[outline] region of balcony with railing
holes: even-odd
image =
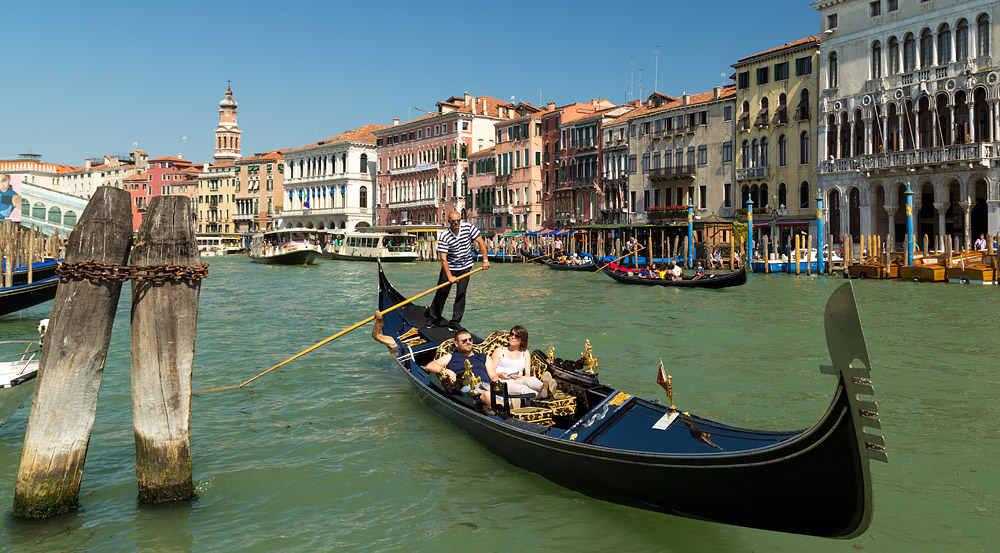
[[[736,172],[736,176],[737,180],[746,180],[765,179],[769,178],[769,167],[765,166],[760,167],[738,168]]]
[[[661,181],[688,178],[693,177],[697,168],[693,165],[679,165],[671,167],[651,169],[648,174],[648,178],[652,181]]]
[[[862,89],[863,93],[873,92],[882,89],[893,89],[918,83],[945,79],[966,74],[966,70],[971,68],[971,73],[976,73],[983,69],[992,67],[991,55],[978,58],[912,70],[901,73],[868,80]]]
[[[367,216],[371,214],[370,208],[347,207],[338,207],[336,208],[315,208],[293,209],[287,209],[282,211],[282,215],[287,218],[304,216],[318,217],[334,215],[362,215]],[[389,208],[398,208],[399,204],[391,204]]]
[[[867,172],[913,170],[937,167],[945,168],[957,164],[968,164],[969,168],[977,166],[989,167],[992,161],[1000,160],[1000,143],[975,143],[971,144],[960,144],[940,147],[865,155],[857,157],[826,161],[820,163],[820,173]]]
[[[597,147],[597,141],[591,138],[587,138],[576,141],[571,144],[571,148],[575,148],[577,150],[585,150],[592,149]]]
[[[421,163],[411,166],[399,168],[395,168],[390,171],[390,174],[394,176],[399,175],[414,173],[422,171],[437,170],[439,166],[439,162],[424,162],[426,163]]]
[[[437,207],[439,204],[437,198],[424,198],[419,199],[400,201],[390,201],[386,207],[389,209],[412,209],[426,207]]]

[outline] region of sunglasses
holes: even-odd
[[[458,342],[463,343],[470,343],[473,341],[472,338],[467,338],[465,339],[459,339]]]
[[[449,219],[449,222],[452,223],[460,223],[461,221],[461,219]]]
[[[518,338],[519,340],[519,336],[515,333],[510,333],[509,336],[511,338]]]

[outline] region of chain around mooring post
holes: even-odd
[[[102,263],[93,261],[82,261],[73,263],[59,263],[56,272],[63,280],[76,279],[122,282],[126,280],[156,282],[163,282],[183,280],[200,280],[207,277],[209,264],[205,263],[195,266],[188,266],[172,264],[141,266]]]

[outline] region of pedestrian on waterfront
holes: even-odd
[[[555,237],[553,244],[553,248],[556,255],[560,254],[562,250],[562,243],[559,237]]]
[[[974,246],[976,250],[982,251],[987,249],[987,243],[983,234],[982,233],[978,239],[975,242]]]
[[[478,245],[482,256],[482,269],[488,269],[490,265],[487,256],[486,246],[479,229],[471,223],[462,220],[460,212],[452,211],[448,217],[448,227],[438,233],[437,251],[442,267],[437,285],[450,283],[437,291],[431,305],[425,313],[427,320],[426,328],[447,325],[453,332],[462,329],[460,323],[464,315],[466,296],[469,278],[458,280],[459,277],[470,272],[474,263],[472,249],[473,241]],[[457,283],[456,295],[451,320],[446,322],[442,316],[444,304],[450,292],[451,284]]]

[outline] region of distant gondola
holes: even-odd
[[[609,267],[604,267],[603,272],[619,283],[652,286],[666,286],[716,289],[744,285],[747,280],[745,267],[734,273],[718,274],[706,274],[702,277],[697,279],[691,276],[687,276],[680,280],[656,279],[645,278],[614,270]]]
[[[52,275],[47,278],[35,281],[30,284],[23,284],[15,286],[0,288],[0,316],[5,315],[51,300],[55,297],[60,276]]]
[[[453,336],[443,328],[423,329],[424,307],[411,304],[385,314],[384,334],[393,338],[398,346],[396,361],[420,400],[435,412],[511,463],[571,489],[604,500],[650,510],[719,523],[824,537],[849,538],[862,534],[870,524],[873,506],[869,459],[886,460],[882,437],[864,432],[863,426],[879,428],[876,403],[858,399],[858,394],[871,394],[869,359],[850,283],[836,290],[826,307],[825,328],[833,366],[821,369],[838,380],[829,406],[819,421],[805,430],[778,432],[733,427],[634,396],[598,382],[597,376],[580,371],[572,363],[551,359],[536,349],[531,356],[532,371],[538,375],[548,370],[558,382],[562,400],[576,402],[552,412],[551,419],[528,423],[520,413],[493,405],[496,414],[488,414],[465,394],[447,395],[436,376],[423,368]],[[404,300],[386,278],[379,264],[379,309],[383,310]],[[505,333],[497,333],[475,346],[485,350],[503,341]],[[771,413],[760,413],[762,419],[771,420]]]
[[[556,261],[547,260],[543,263],[550,269],[561,271],[587,271],[591,272],[596,271],[598,267],[591,260],[587,263],[578,265],[565,262],[560,263]]]

